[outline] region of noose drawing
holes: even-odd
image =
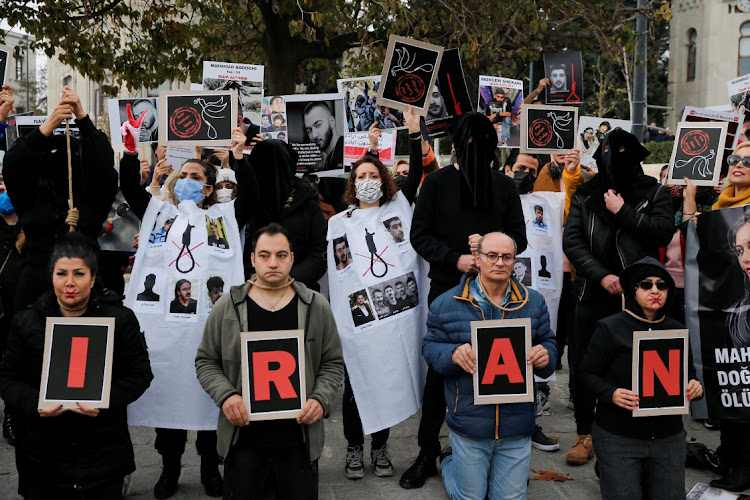
[[[565,132],[569,130],[568,126],[571,124],[573,115],[569,113],[567,113],[562,116],[557,115],[555,112],[548,112],[547,116],[551,119],[552,123],[553,131],[556,137],[557,148],[562,149],[565,145],[564,140],[557,130]]]
[[[707,155],[697,155],[685,160],[677,160],[675,163],[675,169],[687,167],[692,163],[692,168],[691,173],[693,177],[697,168],[700,177],[707,178],[713,176],[713,170],[711,167],[711,161],[715,156],[715,152],[712,148]]]
[[[398,72],[413,73],[419,71],[423,71],[429,73],[433,71],[434,65],[427,63],[421,65],[415,68],[412,67],[416,61],[417,57],[416,53],[410,54],[407,47],[393,49],[397,58],[397,63],[391,69],[391,75],[396,77]]]
[[[377,253],[377,248],[374,241],[374,233],[370,233],[365,227],[365,236],[367,245],[371,260],[370,265],[370,270],[373,276],[377,278],[381,278],[385,276],[388,270],[388,266],[386,262],[379,257]],[[381,274],[377,274],[374,269],[375,262],[377,261],[381,262],[384,267],[384,272]]]
[[[184,274],[191,272],[195,266],[195,260],[190,249],[191,236],[191,232],[194,227],[195,226],[188,224],[182,236],[182,247],[180,248],[178,256],[175,262],[175,268],[180,272]],[[182,270],[180,267],[180,259],[186,255],[190,258],[191,262],[190,268],[186,270]]]
[[[215,114],[224,111],[229,103],[224,101],[223,95],[218,101],[208,102],[203,98],[198,98],[194,100],[194,104],[198,104],[202,107],[201,115],[208,127],[207,135],[209,139],[216,139],[217,135],[216,129],[208,119],[208,118],[217,119],[221,119],[225,117]]]

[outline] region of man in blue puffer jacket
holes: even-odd
[[[533,346],[526,361],[533,366],[536,374],[545,378],[551,375],[556,367],[548,361],[557,359],[555,338],[544,299],[537,291],[528,289],[511,277],[516,251],[514,240],[502,233],[489,233],[481,238],[474,256],[479,273],[465,273],[459,285],[437,298],[431,306],[427,323],[428,331],[423,341],[423,354],[429,366],[445,377],[444,392],[448,408],[447,423],[451,430],[451,450],[444,452],[441,464],[446,489],[452,499],[508,499],[525,499],[531,448],[531,436],[535,428],[535,403],[514,403],[498,405],[475,405],[472,375],[476,368],[476,360],[471,347],[471,321],[522,318],[531,318]]]

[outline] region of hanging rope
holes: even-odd
[[[70,226],[69,232],[74,232],[79,220],[79,214],[78,209],[74,207],[73,198],[72,164],[72,155],[70,135],[69,121],[66,119],[66,130],[65,130],[67,149],[68,175],[68,184],[69,198],[68,200],[69,208],[65,222]]]

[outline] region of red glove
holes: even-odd
[[[132,111],[131,103],[126,105],[128,120],[122,124],[121,133],[123,136],[123,141],[126,151],[136,154],[138,153],[137,149],[139,141],[141,124],[149,110],[144,110],[141,114],[138,120],[135,120]]]

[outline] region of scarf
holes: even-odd
[[[750,189],[746,189],[742,195],[735,196],[735,187],[730,185],[730,186],[723,190],[720,194],[717,200],[712,206],[712,210],[718,210],[716,209],[739,207],[750,203]]]

